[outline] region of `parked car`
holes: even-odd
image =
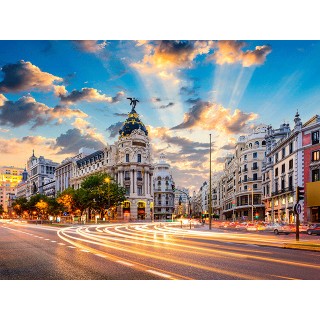
[[[308,235],[312,235],[315,234],[320,235],[320,224],[313,224],[313,226],[312,224],[308,230],[307,228],[307,233]]]
[[[279,233],[283,233],[288,235],[288,234],[293,232],[292,228],[289,225],[280,223],[281,224],[274,224],[273,229],[274,234],[278,235]]]

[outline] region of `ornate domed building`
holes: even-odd
[[[122,216],[125,220],[132,218],[139,219],[145,219],[152,218],[153,198],[153,168],[151,160],[151,148],[148,136],[148,132],[145,126],[141,121],[138,115],[133,107],[122,127],[119,132],[119,138],[115,145],[116,153],[114,171],[116,181],[126,189],[127,200],[123,204],[118,210],[118,215]]]
[[[79,154],[72,158],[72,175],[69,185],[77,189],[85,177],[91,174],[99,172],[106,172],[110,174],[116,182],[125,188],[127,200],[122,205],[117,208],[117,219],[131,220],[138,219],[142,220],[147,219],[149,220],[153,218],[153,169],[151,155],[151,148],[147,130],[144,124],[140,120],[134,104],[132,109],[119,132],[118,142],[117,140],[114,145],[108,145],[102,150],[91,150],[90,154],[85,154],[79,150]],[[57,191],[64,191],[57,187]]]

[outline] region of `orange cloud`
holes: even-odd
[[[96,53],[101,51],[106,47],[107,43],[106,41],[90,40],[74,40],[73,42],[75,43],[76,47],[82,51],[93,53]]]
[[[215,60],[217,64],[221,65],[224,64],[228,64],[241,63],[245,67],[249,67],[255,65],[260,65],[264,63],[268,54],[272,51],[271,47],[268,45],[256,46],[254,50],[249,50],[245,51],[241,50],[246,46],[246,43],[241,41],[231,41],[218,41],[215,46],[216,48],[215,52],[211,55],[209,59]]]
[[[183,129],[189,129],[197,127],[207,130],[215,130],[223,132],[230,134],[236,134],[245,131],[247,126],[247,122],[255,119],[259,116],[254,113],[245,113],[237,108],[233,113],[231,109],[225,108],[221,105],[200,100],[184,115],[184,119],[182,123],[170,129],[172,130]]]

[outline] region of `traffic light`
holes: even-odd
[[[175,186],[176,185],[172,184],[172,191],[175,191]]]
[[[304,200],[304,196],[305,190],[304,192],[304,187],[301,187],[297,186],[296,189],[296,200],[297,204],[300,200]]]

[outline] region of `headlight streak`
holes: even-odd
[[[65,231],[70,228],[66,228],[57,232],[58,236],[63,240],[78,248],[85,249],[83,250],[88,250],[92,253],[97,255],[101,255],[105,256],[105,258],[111,261],[116,262],[120,260],[129,264],[135,263],[133,264],[135,265],[130,267],[144,272],[148,272],[147,270],[153,269],[158,272],[162,274],[164,270],[146,265],[138,262],[134,262],[130,260],[98,250],[93,248],[89,246],[86,246],[70,239],[71,238],[76,240],[95,244],[95,242],[82,239],[68,235],[65,234]],[[166,271],[165,272],[171,276],[170,280],[193,280],[192,278],[185,276]],[[100,245],[102,244],[97,243]]]
[[[168,245],[175,246],[175,250],[183,252],[189,252],[193,254],[200,254],[213,257],[218,255],[221,256],[229,256],[234,258],[247,259],[257,260],[288,265],[312,268],[316,269],[320,269],[320,266],[311,264],[278,259],[265,257],[255,256],[250,256],[252,255],[224,251],[221,249],[211,249],[213,248],[207,249],[202,247],[183,245],[166,241],[158,240],[154,240],[150,238],[145,241],[160,243]],[[109,233],[113,235],[127,238],[136,239],[136,237],[131,236],[127,236],[108,230],[108,234]],[[241,251],[248,251],[250,254],[254,250],[247,249],[241,249]],[[118,231],[124,225],[114,228]],[[179,248],[185,248],[190,249],[190,251],[181,249]],[[131,233],[124,231],[120,231],[123,233],[129,234]],[[141,245],[148,246],[147,244],[139,243]],[[124,242],[130,242],[132,245],[132,241],[126,241]],[[125,228],[129,227],[126,224]],[[108,227],[112,229],[112,226]],[[200,245],[203,246],[203,244]],[[163,246],[160,247],[163,248]],[[176,262],[179,263],[179,261]]]
[[[110,254],[103,251],[96,250],[91,247],[85,246],[69,239],[65,237],[68,237],[80,241],[105,247],[110,248],[129,253],[155,259],[177,264],[185,266],[212,272],[238,278],[255,280],[259,279],[262,280],[263,278],[246,275],[242,275],[238,273],[224,270],[217,268],[196,264],[189,262],[184,262],[180,260],[176,260],[153,254],[143,252],[142,250],[138,251],[120,247],[116,247],[106,244],[106,242],[103,243],[90,240],[82,239],[71,236],[65,234],[66,229],[58,231],[58,235],[65,241],[69,243],[79,247],[88,249],[94,253],[99,253],[107,255],[110,260],[115,261],[115,259],[119,260],[124,260],[130,263],[134,263],[136,265],[142,263],[122,258],[124,257],[118,257],[115,255]],[[182,275],[174,274],[167,270],[158,269],[159,273],[172,274],[177,278],[192,279]],[[158,268],[148,266],[148,269],[156,269]],[[143,267],[143,271],[145,271],[146,265],[142,265]],[[95,238],[90,236],[86,236],[86,238]],[[83,235],[79,230],[79,235],[85,236]],[[64,235],[62,237],[61,233]]]

